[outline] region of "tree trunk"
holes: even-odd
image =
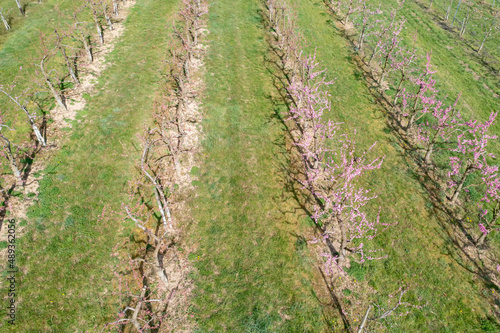
[[[103,7],[103,13],[108,24],[109,28],[112,31],[113,30],[113,26],[110,18],[107,12],[107,8],[105,4]]]
[[[478,50],[478,54],[480,53],[485,43],[485,42],[490,35],[492,31],[492,28],[490,28],[490,29],[485,36]]]
[[[364,42],[364,38],[366,27],[367,26],[363,26],[360,36],[359,40],[358,41],[358,50],[362,50],[363,42]]]
[[[405,80],[405,74],[403,70],[401,74],[402,75],[401,78],[400,82],[396,90],[395,97],[393,103],[393,107],[395,107],[399,97],[398,94],[400,93],[402,86],[402,85]]]
[[[432,144],[428,149],[425,155],[425,158],[424,159],[426,164],[429,165],[431,162],[431,156],[433,152],[434,145]]]
[[[63,109],[67,110],[67,108],[63,102],[61,97],[60,95],[55,88],[48,77],[45,74],[45,80],[58,105],[62,107]]]
[[[55,33],[57,40],[57,46],[59,49],[64,59],[69,73],[74,83],[78,85],[80,84],[80,82],[77,78],[68,56],[67,55],[64,47],[62,44],[62,40],[56,29]]]
[[[118,14],[118,4],[117,0],[113,0],[113,12],[116,17]]]
[[[462,0],[459,0],[459,2],[457,6],[456,11],[454,15],[453,21],[452,22],[451,27],[452,29],[456,18],[456,14],[457,15]]]
[[[448,5],[447,11],[445,17],[445,21],[448,21],[449,17],[449,15],[451,12],[453,1],[454,0],[451,0],[449,7]]]
[[[485,227],[488,229],[489,228],[496,223],[500,216],[500,202],[497,202],[497,204],[493,211],[493,215],[491,221],[487,222]],[[477,247],[478,246],[481,246],[484,242],[488,234],[489,233],[483,233],[480,237],[476,242]]]
[[[82,31],[82,38],[85,50],[86,50],[87,55],[90,62],[93,62],[93,57],[92,50],[90,44],[90,38],[84,35]]]
[[[341,240],[340,249],[339,253],[340,253],[338,261],[340,267],[342,265],[346,258],[347,237],[346,232],[346,227],[344,223],[343,223],[341,219],[338,219],[339,224],[341,232]]]
[[[99,22],[97,15],[98,14],[94,12],[93,14],[94,20],[96,26],[97,32],[100,42],[101,46],[102,45],[104,44],[104,40],[102,28]]]
[[[42,146],[46,146],[46,143],[33,118],[25,106],[20,103],[19,102],[16,98],[12,97],[8,92],[0,88],[0,92],[3,92],[13,103],[17,105],[19,109],[20,109],[25,113],[32,128],[37,138],[37,139]]]
[[[24,9],[19,0],[15,0],[17,6],[22,16],[25,16],[25,12]]]
[[[9,31],[11,28],[4,16],[2,12],[0,10],[0,17],[7,31]]]
[[[361,324],[358,329],[357,333],[362,333],[366,324],[367,320],[372,307],[372,305],[369,305],[364,317]],[[431,3],[432,5],[432,0]]]
[[[472,167],[470,166],[468,167],[467,167],[459,183],[457,188],[455,190],[450,202],[452,205],[455,204],[455,203],[458,198],[458,197],[462,190],[464,184],[466,180],[468,175],[472,172]]]
[[[9,161],[10,166],[13,173],[16,178],[20,180],[21,178],[21,174],[17,166],[17,163],[14,154],[12,153],[11,142],[4,135],[0,133],[0,137],[4,140],[5,144],[7,158]]]

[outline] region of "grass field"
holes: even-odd
[[[20,241],[19,265],[23,272],[19,286],[19,303],[17,332],[63,332],[87,330],[92,331],[116,317],[118,301],[112,293],[112,253],[115,246],[127,235],[120,219],[100,219],[104,207],[109,211],[119,211],[121,203],[127,200],[126,194],[137,156],[133,144],[142,122],[148,119],[152,105],[152,100],[159,78],[158,65],[163,61],[168,24],[176,8],[177,1],[140,1],[134,6],[126,24],[126,31],[107,60],[112,65],[103,72],[96,89],[99,93],[89,98],[87,106],[77,117],[83,121],[74,127],[71,136],[46,168],[41,182],[39,199],[29,212],[25,235]]]

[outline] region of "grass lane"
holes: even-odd
[[[285,135],[282,127],[274,117],[274,105],[268,97],[273,91],[272,82],[264,61],[267,46],[259,13],[260,5],[258,0],[223,0],[215,2],[210,9],[209,27],[211,44],[207,62],[207,92],[204,107],[206,114],[203,126],[205,137],[203,145],[205,155],[197,185],[197,196],[192,203],[194,218],[198,223],[192,237],[197,246],[197,252],[190,255],[197,270],[193,277],[196,287],[191,312],[197,322],[199,332],[317,332],[325,329],[320,307],[310,282],[314,268],[307,258],[304,242],[297,239],[293,234],[301,234],[295,203],[284,195],[284,183],[280,175],[280,163],[287,163],[283,148]]]
[[[120,210],[121,203],[127,200],[128,181],[134,171],[134,164],[138,158],[132,146],[143,121],[149,119],[152,106],[152,97],[156,88],[159,76],[157,69],[163,58],[168,34],[167,27],[179,1],[140,0],[132,9],[126,24],[126,31],[107,60],[111,64],[102,74],[96,87],[98,93],[89,99],[86,107],[77,117],[81,119],[84,114],[86,118],[71,131],[71,136],[46,168],[44,177],[40,184],[39,202],[29,210],[26,232],[18,244],[19,266],[24,274],[20,274],[18,321],[14,331],[49,332],[94,331],[94,325],[102,326],[106,322],[114,318],[117,311],[117,300],[110,294],[113,290],[111,265],[113,248],[126,234],[123,230],[122,221],[113,214],[110,219],[100,219],[105,204],[108,212]]]

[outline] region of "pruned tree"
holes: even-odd
[[[499,17],[500,13],[500,9],[496,9],[494,16],[491,18],[485,18],[487,27],[485,33],[484,37],[477,51],[478,55],[482,50],[487,40],[489,39],[500,31],[500,22]],[[488,25],[488,21],[489,19],[489,23]]]
[[[420,124],[418,130],[418,138],[424,147],[424,160],[427,165],[431,165],[433,153],[437,150],[445,148],[454,143],[454,139],[461,130],[462,117],[459,110],[456,107],[460,97],[459,95],[454,103],[446,107],[443,101],[437,100],[432,100],[428,101],[429,104],[424,109],[422,113],[428,116],[428,119]]]
[[[38,141],[41,146],[46,146],[46,141],[39,128],[36,123],[36,115],[28,110],[26,105],[27,101],[25,97],[26,91],[19,94],[15,94],[14,90],[16,86],[14,84],[10,86],[0,85],[0,92],[4,94],[15,106],[18,110],[23,112],[26,116],[28,123],[32,129]]]
[[[103,30],[101,22],[101,16],[102,10],[101,3],[97,0],[98,1],[90,0],[86,0],[91,12],[97,32],[98,37],[101,45],[105,44],[104,43],[104,37]]]
[[[464,131],[457,136],[458,143],[456,148],[450,149],[457,155],[450,157],[450,169],[448,173],[449,180],[448,187],[453,190],[448,198],[451,205],[455,204],[460,194],[466,189],[464,186],[469,176],[474,172],[483,170],[487,165],[487,159],[495,156],[487,150],[487,145],[489,140],[497,139],[497,136],[489,134],[488,132],[498,113],[491,113],[489,118],[486,122],[482,123],[476,120],[470,120],[464,124]]]
[[[40,33],[39,38],[39,47],[38,51],[39,53],[38,57],[35,61],[36,73],[43,83],[48,87],[50,92],[58,105],[62,108],[67,109],[66,105],[63,101],[63,97],[61,92],[57,89],[53,82],[54,80],[58,80],[59,78],[54,79],[53,74],[58,72],[55,68],[49,68],[48,66],[50,62],[54,59],[57,52],[57,49],[54,44],[54,41],[46,38],[46,36],[42,33]]]
[[[481,171],[481,179],[484,185],[485,189],[483,196],[478,204],[479,212],[479,221],[478,225],[481,232],[481,235],[476,242],[476,246],[481,246],[484,242],[491,231],[500,221],[500,175],[498,166],[493,166],[485,165]]]
[[[66,37],[64,36],[62,37],[57,29],[54,30],[55,38],[55,45],[56,47],[59,51],[63,58],[66,65],[66,67],[74,83],[78,85],[80,84],[80,82],[76,75],[75,70],[74,70],[69,57],[67,54],[66,49],[66,45],[64,45],[63,41],[63,37]],[[68,34],[71,35],[71,32],[67,32],[64,34]]]

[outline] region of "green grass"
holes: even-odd
[[[163,58],[169,32],[166,28],[176,8],[177,1],[140,0],[134,7],[126,23],[126,32],[106,60],[111,64],[103,73],[96,88],[98,93],[89,100],[87,106],[78,116],[83,121],[75,126],[64,145],[47,166],[41,183],[38,203],[30,209],[25,235],[19,240],[18,249],[19,266],[23,273],[19,275],[19,305],[16,332],[55,332],[94,331],[115,317],[119,300],[112,294],[114,290],[111,254],[115,245],[128,235],[119,214],[121,203],[127,201],[128,182],[132,177],[138,156],[134,148],[135,136],[141,129],[141,123],[149,118],[152,110],[152,100],[159,78],[157,69]],[[105,206],[107,214],[105,219],[100,218]],[[1,321],[2,330],[7,330],[5,321]]]
[[[280,165],[287,163],[284,149],[285,133],[278,120],[274,118],[274,106],[269,96],[276,93],[264,61],[267,45],[259,12],[260,0],[220,0],[211,5],[209,24],[210,51],[207,58],[206,97],[203,106],[206,112],[203,128],[205,139],[203,143],[205,158],[199,169],[199,180],[197,184],[197,196],[191,204],[193,217],[197,224],[190,238],[197,246],[197,252],[190,256],[197,271],[193,276],[195,284],[195,296],[190,310],[200,332],[321,332],[326,328],[320,306],[311,281],[321,282],[307,254],[307,244],[294,236],[311,229],[297,222],[302,213],[286,192]]]
[[[345,122],[344,127],[351,132],[354,127],[358,130],[358,141],[361,147],[367,148],[375,141],[379,142],[374,155],[386,155],[382,169],[374,172],[365,185],[371,187],[379,196],[371,208],[374,212],[381,205],[383,222],[399,221],[399,225],[379,236],[371,247],[376,248],[383,247],[390,258],[379,261],[374,261],[364,265],[369,285],[379,292],[378,301],[384,303],[384,296],[398,289],[400,282],[412,282],[415,286],[408,297],[423,296],[424,308],[406,317],[392,317],[387,321],[391,332],[428,332],[437,330],[441,332],[481,332],[491,313],[489,300],[483,296],[492,293],[454,258],[452,249],[447,242],[435,213],[431,210],[426,193],[413,177],[412,166],[407,165],[401,154],[401,150],[394,141],[392,134],[386,129],[384,116],[376,106],[361,76],[356,74],[357,70],[352,62],[348,44],[333,24],[332,19],[321,1],[293,0],[299,13],[299,24],[310,44],[309,51],[317,49],[318,57],[328,69],[329,76],[337,79],[331,90],[333,105],[331,119]],[[491,98],[481,103],[481,97],[473,95],[473,87],[467,91],[466,101],[471,104],[486,105],[495,103]],[[446,84],[452,85],[466,84],[468,76],[457,70]],[[436,49],[436,62],[439,67],[443,60]]]

